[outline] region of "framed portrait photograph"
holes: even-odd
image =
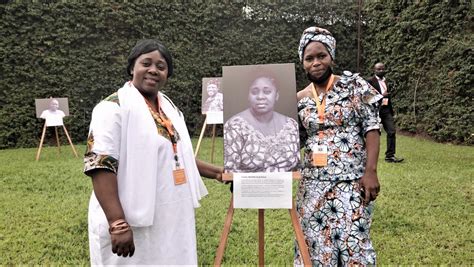
[[[222,81],[222,77],[212,77],[210,78],[202,78],[202,114],[206,114],[206,124],[223,124],[223,96],[221,88]]]
[[[46,98],[44,99],[35,99],[36,117],[46,120],[46,126],[62,126],[64,117],[69,115],[68,98]]]
[[[223,66],[223,73],[222,84],[224,99],[224,167],[226,171],[234,173],[279,172],[287,172],[295,170],[298,165],[300,156],[299,137],[297,118],[297,106],[295,68],[293,63],[287,64],[276,64],[233,66]]]

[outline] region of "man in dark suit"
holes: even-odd
[[[396,143],[396,132],[394,120],[394,113],[391,101],[390,90],[387,82],[385,78],[386,71],[385,70],[385,65],[380,62],[375,64],[374,69],[375,75],[370,79],[368,81],[377,91],[383,95],[383,98],[379,102],[380,107],[379,114],[382,123],[385,131],[387,135],[387,149],[385,153],[385,161],[391,163],[398,163],[403,161],[405,159],[395,157]]]

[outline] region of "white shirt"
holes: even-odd
[[[65,113],[61,110],[58,110],[52,111],[48,109],[43,111],[40,117],[46,120],[46,125],[47,127],[52,126],[62,126],[63,124],[63,117],[65,117]]]
[[[385,82],[385,77],[383,78],[382,79],[377,76],[375,77],[377,78],[381,91],[382,96],[386,91],[387,93],[387,86]]]

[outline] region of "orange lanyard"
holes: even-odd
[[[324,135],[323,128],[325,117],[325,111],[326,97],[327,93],[331,88],[332,85],[334,81],[334,76],[332,73],[331,75],[325,89],[325,93],[322,97],[322,101],[319,101],[319,97],[317,92],[314,86],[314,83],[311,83],[312,92],[315,99],[316,104],[318,112],[319,124],[319,129],[318,134],[320,142],[323,139]]]
[[[174,128],[170,120],[166,117],[162,111],[161,106],[159,102],[159,98],[157,97],[158,112],[154,110],[153,106],[149,102],[146,98],[144,98],[152,115],[152,116],[159,124],[164,125],[170,137],[170,140],[172,144],[176,166],[178,168],[180,167],[177,150],[177,141],[174,132]]]

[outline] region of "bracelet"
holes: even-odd
[[[122,219],[118,219],[110,224],[109,231],[109,232],[111,235],[113,234],[117,235],[122,234],[130,230],[131,230],[130,226],[126,221]]]

